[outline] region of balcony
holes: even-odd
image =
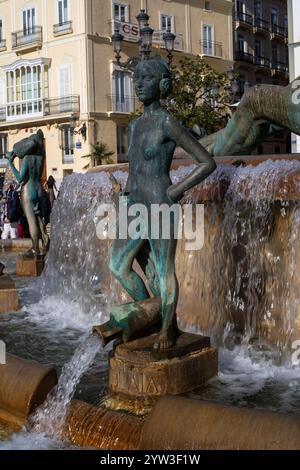
[[[223,47],[222,43],[205,40],[201,40],[200,43],[201,50],[201,54],[205,56],[221,58],[223,57]]]
[[[109,112],[120,113],[131,113],[137,110],[139,106],[139,102],[137,98],[133,96],[107,95],[107,108]]]
[[[254,20],[254,34],[258,34],[269,35],[270,31],[270,26],[269,22],[259,17],[255,17]]]
[[[44,107],[44,115],[54,115],[64,113],[80,113],[80,99],[79,95],[72,95],[70,96],[62,97],[58,98],[46,99]]]
[[[257,67],[261,68],[270,69],[270,62],[269,58],[267,58],[260,56],[254,56],[254,63]]]
[[[35,26],[35,27],[12,33],[12,48],[18,52],[22,52],[34,50],[42,47],[43,40],[42,27],[40,26]]]
[[[112,29],[112,35],[117,28],[123,36],[124,41],[132,42],[137,44],[139,40],[139,29],[137,24],[126,23],[116,20],[110,20],[111,25]],[[163,35],[165,31],[156,30],[153,34],[152,41],[153,45],[162,48],[166,47],[163,39]],[[178,51],[184,51],[183,44],[183,35],[179,33],[175,33],[176,35],[174,46],[174,49]]]
[[[248,53],[241,51],[236,51],[235,56],[235,60],[251,64],[251,66],[254,62],[254,58],[253,54]]]
[[[152,40],[152,44],[155,46],[156,45],[160,47],[161,48],[165,48],[165,43],[163,39],[163,35],[165,34],[165,31],[154,31]],[[182,34],[177,33],[173,33],[177,35],[176,36],[174,44],[174,50],[177,51],[183,51],[183,38]]]
[[[0,52],[5,51],[6,49],[6,40],[0,40]]]
[[[55,37],[67,34],[73,33],[72,21],[68,21],[66,22],[57,24],[53,26],[53,34]]]
[[[286,38],[288,37],[288,33],[287,28],[280,26],[276,24],[272,24],[271,31],[271,39],[278,40],[285,42]]]
[[[6,108],[4,107],[0,107],[0,122],[2,122],[6,120]]]
[[[45,116],[53,116],[61,114],[75,114],[80,112],[80,100],[79,95],[73,95],[71,96],[48,99],[44,99],[27,100],[9,103],[4,107],[0,107],[0,122],[24,121],[29,120],[42,118]]]
[[[244,12],[236,11],[235,14],[235,24],[236,28],[252,29],[253,25],[253,16]]]
[[[280,74],[283,75],[287,76],[289,72],[289,69],[287,64],[282,62],[277,61],[273,61],[271,65],[272,71],[272,75]]]

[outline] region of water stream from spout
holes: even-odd
[[[85,336],[69,362],[64,365],[57,385],[53,391],[49,395],[47,399],[42,406],[38,408],[34,414],[30,418],[30,424],[34,432],[41,432],[50,437],[58,436],[63,431],[69,404],[75,393],[76,387],[83,375],[88,369],[100,349],[100,344],[99,339],[93,336]]]

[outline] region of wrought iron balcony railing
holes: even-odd
[[[223,57],[223,47],[222,43],[210,41],[208,40],[204,40],[200,41],[201,50],[201,54],[203,54],[207,56],[218,57]]]
[[[53,25],[53,31],[54,35],[58,35],[62,34],[71,33],[73,32],[72,23],[72,21],[67,21],[65,22]]]
[[[132,96],[116,95],[107,95],[107,102],[108,112],[112,112],[131,113],[137,110],[139,106],[139,101],[136,97]]]
[[[51,115],[70,112],[73,113],[78,113],[80,110],[80,99],[79,95],[73,95],[69,96],[49,99],[45,99],[44,112],[45,115]]]
[[[0,122],[22,120],[38,118],[45,116],[67,113],[80,113],[80,99],[79,95],[72,95],[70,96],[48,99],[38,99],[9,103],[4,107],[0,107]]]
[[[235,14],[235,20],[239,22],[248,26],[252,26],[253,24],[253,16],[251,15],[240,11],[236,11]]]
[[[5,121],[6,119],[6,108],[4,107],[0,107],[0,122]]]
[[[254,59],[253,54],[248,53],[241,51],[236,51],[235,56],[235,60],[237,61],[241,61],[253,64]]]
[[[277,61],[272,61],[272,66],[273,71],[282,73],[287,74],[289,71],[288,65],[285,63]]]
[[[270,31],[270,26],[269,22],[259,17],[255,17],[254,20],[254,27],[258,30],[263,31],[267,33]]]
[[[3,50],[7,49],[6,48],[6,40],[2,39],[0,41],[0,51]]]
[[[16,32],[12,33],[12,49],[36,46],[41,46],[43,41],[43,39],[42,26],[36,26],[26,29],[24,29],[21,31]]]
[[[269,68],[270,66],[270,62],[269,58],[258,56],[254,56],[254,64],[260,67]]]
[[[276,36],[284,39],[285,38],[287,37],[287,28],[280,26],[277,24],[272,24],[271,30],[274,36]]]

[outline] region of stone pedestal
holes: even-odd
[[[16,268],[16,275],[22,277],[39,277],[43,271],[45,262],[44,259],[44,255],[39,255],[30,257],[25,254],[22,254],[17,257]]]
[[[12,280],[11,276],[7,275],[1,275],[0,278],[0,314],[19,310],[19,304],[18,293],[13,280]]]
[[[190,391],[200,386],[218,373],[218,363],[217,350],[211,347],[209,338],[193,334],[182,333],[179,337],[174,348],[166,350],[156,350],[152,348],[157,336],[156,334],[124,344],[118,345],[109,360],[109,386],[111,394],[131,399],[152,399],[167,395],[179,395]]]

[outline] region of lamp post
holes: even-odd
[[[122,43],[125,37],[120,32],[119,27],[116,28],[114,33],[111,38],[117,65],[122,68],[133,69],[139,60],[149,60],[151,56],[152,41],[154,30],[149,25],[149,16],[144,9],[140,11],[136,18],[138,23],[139,31],[139,58],[133,57],[122,63],[121,58]],[[176,35],[169,30],[163,34],[163,39],[167,54],[169,67],[172,63]]]

